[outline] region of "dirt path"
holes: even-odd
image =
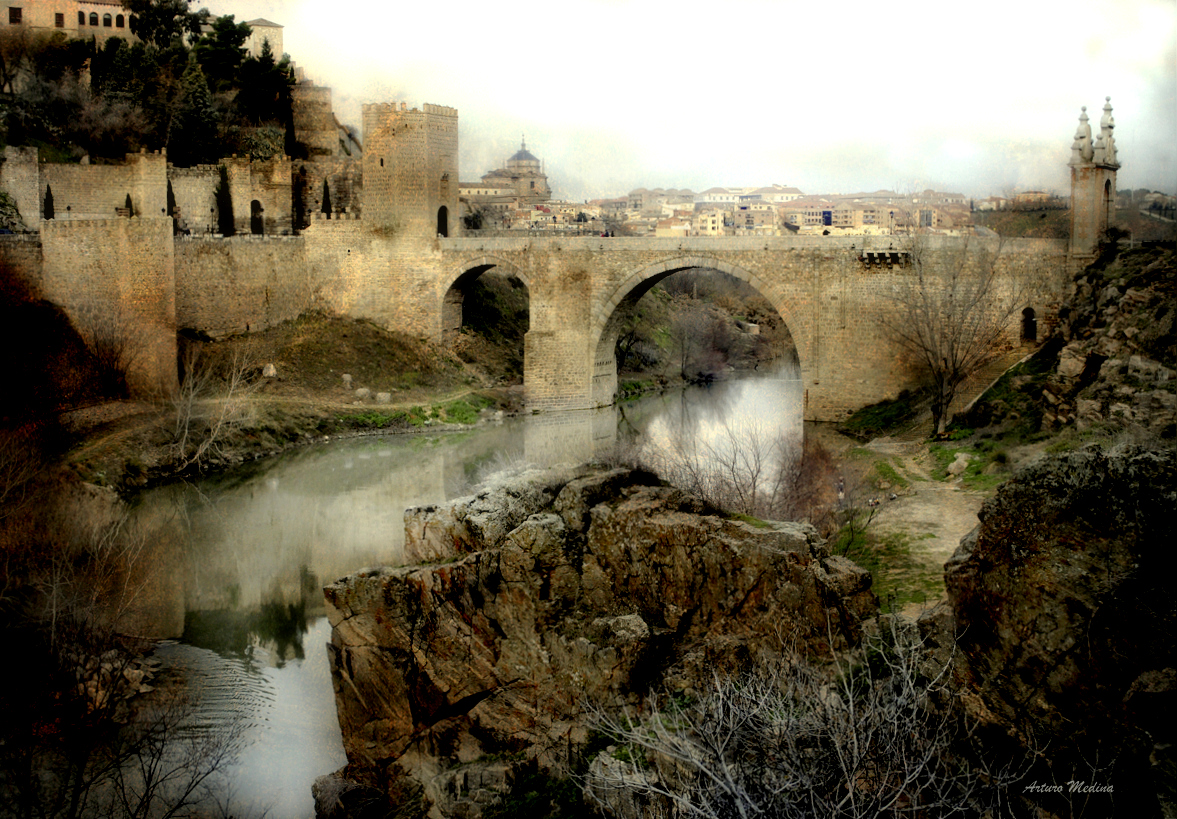
[[[940,572],[959,544],[960,539],[978,524],[977,513],[989,493],[965,490],[955,481],[939,481],[931,478],[931,457],[924,444],[878,440],[867,447],[881,454],[901,459],[902,468],[911,482],[910,489],[894,500],[883,502],[873,524],[880,531],[907,535],[910,539],[913,558],[932,571]],[[905,613],[918,614],[923,605],[916,604],[905,609]],[[938,601],[929,599],[928,606]]]

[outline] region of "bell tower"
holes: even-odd
[[[1116,173],[1119,167],[1114,134],[1115,124],[1109,97],[1106,97],[1100,124],[1100,133],[1093,145],[1091,128],[1084,105],[1075,135],[1069,164],[1071,169],[1071,230],[1070,255],[1073,265],[1082,266],[1094,259],[1097,246],[1110,225],[1115,206],[1116,190]]]

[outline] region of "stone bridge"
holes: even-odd
[[[800,237],[660,238],[441,238],[412,250],[381,248],[381,239],[358,242],[366,271],[362,285],[335,294],[338,309],[370,317],[387,326],[436,339],[461,326],[464,291],[478,275],[493,268],[519,278],[529,289],[531,325],[525,341],[524,386],[527,406],[535,410],[591,408],[612,403],[618,385],[614,351],[624,304],[637,300],[665,276],[687,269],[719,270],[751,284],[777,309],[794,341],[804,386],[804,418],[832,421],[859,407],[894,395],[911,383],[910,365],[884,329],[881,319],[895,305],[891,296],[900,278],[914,273],[905,263],[901,236]],[[1000,245],[998,269],[1007,282],[1032,284],[1030,307],[1039,320],[1050,318],[1067,282],[1066,243],[1041,240],[1008,240]],[[984,241],[951,237],[920,238],[933,256],[977,249]],[[1020,310],[1010,329],[1011,344],[1018,341]]]

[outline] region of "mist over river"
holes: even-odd
[[[325,647],[330,636],[321,589],[324,584],[369,566],[403,563],[404,510],[468,495],[478,483],[502,469],[578,463],[628,447],[649,458],[686,440],[699,451],[722,446],[733,430],[750,429],[801,444],[801,385],[795,371],[787,370],[647,398],[598,410],[525,416],[459,433],[359,437],[318,444],[191,484],[167,486],[145,493],[137,505],[137,517],[175,542],[163,626],[180,638],[162,643],[155,655],[184,674],[197,708],[197,723],[209,731],[231,724],[243,729],[247,747],[229,776],[237,815],[250,808],[273,819],[301,819],[313,815],[313,779],[345,765]]]

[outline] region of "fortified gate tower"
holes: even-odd
[[[1071,170],[1071,227],[1070,256],[1073,267],[1082,267],[1094,259],[1097,245],[1110,225],[1115,206],[1116,188],[1116,173],[1119,167],[1114,136],[1114,120],[1109,96],[1103,109],[1100,133],[1094,144],[1085,105],[1082,109],[1069,163]]]
[[[363,223],[366,229],[401,237],[421,239],[456,235],[458,222],[458,114],[455,108],[425,104],[423,110],[411,109],[404,103],[363,105]]]

